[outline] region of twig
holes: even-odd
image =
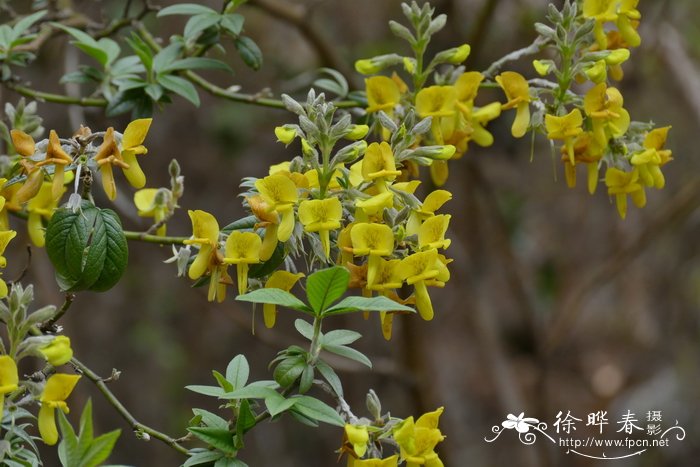
[[[139,422],[134,417],[111,391],[107,386],[105,380],[98,375],[84,364],[75,358],[72,358],[71,363],[78,371],[95,384],[100,391],[107,400],[117,411],[139,437],[146,440],[153,438],[157,439],[184,455],[188,455],[188,449],[183,446],[175,439],[161,432]]]
[[[31,98],[40,102],[47,102],[68,105],[78,105],[86,107],[106,107],[108,103],[106,99],[81,97],[81,98],[39,91],[28,87],[15,84],[5,80],[2,84],[11,90],[23,96]]]
[[[494,62],[482,73],[487,79],[491,79],[495,74],[499,72],[502,66],[508,62],[518,60],[521,58],[539,53],[549,41],[548,39],[538,36],[529,46],[519,49],[507,54]]]
[[[283,109],[285,106],[282,100],[264,97],[259,94],[249,94],[234,92],[223,88],[214,84],[192,71],[185,71],[181,75],[194,84],[195,84],[213,96],[222,98],[233,101],[257,105],[267,107]],[[161,50],[161,47],[147,28],[139,22],[136,26],[136,30],[144,41],[157,52]],[[357,101],[348,100],[333,103],[338,108],[348,108],[361,106]]]
[[[125,236],[127,240],[134,240],[146,242],[150,243],[167,244],[184,244],[184,241],[190,237],[161,236],[154,235],[142,232],[124,231]]]
[[[56,328],[55,324],[63,317],[72,304],[75,298],[75,294],[71,293],[66,293],[64,303],[55,315],[51,319],[44,323],[40,327],[40,331],[45,334],[51,332],[51,333],[56,332]]]

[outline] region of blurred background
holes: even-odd
[[[515,141],[510,135],[510,114],[489,125],[497,140],[492,148],[472,147],[462,160],[451,164],[447,188],[455,197],[442,210],[453,215],[451,226],[452,278],[445,289],[432,292],[436,319],[425,323],[416,316],[396,318],[393,339],[386,343],[375,320],[350,315],[334,324],[359,330],[364,336],[356,345],[375,362],[373,371],[349,361],[339,363],[348,401],[357,415],[364,415],[365,393],[373,387],[390,413],[401,418],[445,406],[440,428],[447,437],[437,450],[447,466],[692,466],[700,455],[700,209],[700,147],[697,143],[700,110],[700,3],[690,0],[642,0],[642,45],[633,52],[620,87],[633,119],[673,126],[668,143],[676,159],[664,168],[667,188],[648,192],[648,206],[641,210],[632,207],[623,222],[602,185],[593,197],[582,187],[567,189],[560,163],[552,158],[549,145],[537,137],[532,161],[530,137]],[[205,289],[194,289],[163,261],[172,255],[170,248],[132,242],[126,276],[108,294],[80,293],[63,322],[79,359],[105,377],[118,368],[122,377],[109,385],[139,421],[177,437],[184,435],[192,406],[216,411],[216,402],[183,389],[187,384],[213,384],[211,369],[223,371],[231,358],[242,352],[250,360],[254,379],[270,379],[267,365],[279,349],[302,341],[291,325],[296,316],[282,311],[273,330],[263,328],[261,315],[229,298],[223,305],[207,303]],[[265,176],[269,165],[294,158],[300,148],[275,143],[274,126],[293,121],[291,113],[214,99],[202,93],[200,109],[180,99],[156,115],[146,142],[150,153],[141,159],[151,187],[168,186],[167,163],[174,157],[181,163],[187,184],[182,208],[167,228],[172,235],[190,235],[187,209],[208,209],[223,225],[243,215],[238,185],[243,176]],[[239,10],[246,16],[246,33],[257,41],[265,56],[262,70],[253,73],[232,52],[229,56],[236,76],[207,75],[221,86],[240,85],[245,92],[303,93],[315,77],[310,71],[325,65],[342,71],[357,90],[364,82],[352,69],[354,60],[382,53],[407,52],[386,26],[389,19],[402,20],[399,0],[251,0]],[[580,418],[576,437],[597,433],[584,426],[589,412],[608,411],[608,438],[623,439],[618,422],[629,409],[645,428],[647,411],[661,411],[663,429],[677,424],[686,429],[686,438],[624,460],[600,461],[569,453],[540,435],[531,447],[519,442],[516,431],[506,431],[493,444],[485,441],[509,414],[535,417],[551,426],[560,410]],[[548,2],[539,0],[434,0],[436,11],[449,14],[447,27],[435,37],[432,52],[467,42],[473,47],[466,69],[483,70],[501,55],[532,43],[534,21],[543,21]],[[342,431],[328,426],[314,430],[286,417],[250,432],[241,458],[253,466],[337,466],[334,451],[341,445]],[[111,463],[139,466],[175,466],[184,460],[158,441],[140,442],[88,381],[80,383],[70,405],[76,409],[92,396],[98,432],[123,428]],[[53,40],[24,75],[36,89],[65,93],[57,79],[86,58],[69,54],[64,61],[65,37]],[[126,127],[128,117],[106,120],[101,110],[38,104],[45,126],[67,135],[83,122],[94,129]],[[34,249],[27,282],[34,282],[40,304],[63,302],[44,251]],[[127,230],[146,230],[150,223],[137,217],[131,199],[133,189],[121,183],[116,206]],[[72,7],[91,16],[122,9],[124,1],[74,1]],[[183,29],[184,17],[148,21],[152,31],[164,39]],[[5,278],[17,277],[26,261],[25,251],[14,248]],[[508,67],[533,76],[529,58]],[[584,452],[612,457],[631,451],[591,449]],[[3,89],[1,103],[17,102],[18,96]],[[476,104],[504,98],[496,92],[478,99]],[[58,465],[54,450],[47,453],[46,465]],[[221,2],[198,2],[218,9]]]

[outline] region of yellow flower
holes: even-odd
[[[638,47],[641,43],[641,38],[637,30],[638,23],[641,18],[641,13],[637,10],[637,6],[640,0],[621,0],[618,11],[618,15],[616,24],[620,33],[627,44],[632,47]]]
[[[148,153],[147,149],[143,144],[152,122],[152,118],[136,119],[129,123],[123,134],[121,145],[121,154],[125,163],[129,166],[123,169],[125,177],[134,188],[143,188],[146,183],[146,178],[138,163],[136,156]]]
[[[344,433],[347,440],[353,447],[354,453],[359,457],[364,456],[367,451],[369,439],[369,435],[367,426],[359,425],[346,424],[344,428]]]
[[[17,367],[15,361],[9,355],[2,355],[0,358],[0,419],[2,418],[4,409],[4,403],[5,395],[10,393],[18,389],[18,384],[19,380]]]
[[[596,190],[598,182],[598,178],[599,162],[603,155],[604,147],[601,147],[590,132],[583,132],[577,137],[573,143],[573,158],[575,163],[581,162],[586,164],[587,170],[587,185],[589,193],[593,194]],[[562,161],[564,162],[565,178],[568,186],[573,189],[576,185],[576,165],[571,163],[571,159],[566,147],[564,145],[561,150],[562,152]]]
[[[434,411],[424,414],[415,423],[412,416],[402,422],[393,432],[395,441],[399,444],[401,455],[401,459],[407,461],[407,466],[443,467],[443,464],[434,450],[436,445],[445,438],[442,434],[438,427],[439,418],[444,409],[442,407]]]
[[[0,268],[5,268],[7,264],[7,261],[4,255],[5,250],[10,241],[16,236],[16,231],[12,230],[5,231],[0,231]],[[7,296],[8,292],[7,284],[0,277],[0,298],[4,298]]]
[[[306,200],[301,202],[299,208],[299,220],[304,226],[305,231],[310,232],[318,232],[326,258],[330,258],[330,244],[329,231],[337,229],[341,227],[342,211],[342,205],[338,198],[333,197],[325,199]]]
[[[347,467],[398,467],[398,455],[394,455],[384,459],[375,458],[363,459],[356,459],[351,456],[348,456],[348,462]]]
[[[616,9],[620,0],[584,0],[582,8],[583,18],[591,18],[595,20],[594,33],[597,42],[600,49],[607,49],[607,41],[603,25],[606,22],[616,21],[617,17]]]
[[[80,375],[58,374],[54,374],[47,380],[43,391],[40,397],[41,406],[38,417],[38,423],[40,434],[44,442],[49,445],[55,445],[58,439],[58,432],[56,427],[55,414],[55,409],[61,409],[65,414],[69,413],[69,409],[65,401],[71,393],[80,378]]]
[[[71,346],[70,338],[63,335],[58,335],[50,343],[38,349],[51,365],[55,367],[62,365],[70,361],[73,356],[73,352]]]
[[[401,272],[399,266],[402,261],[398,259],[384,260],[380,258],[379,265],[379,269],[376,276],[375,283],[366,286],[368,290],[374,290],[391,299],[400,300],[394,290],[402,287],[402,281]],[[383,336],[387,340],[391,340],[393,321],[394,312],[388,311],[380,311],[380,324]]]
[[[261,261],[267,261],[271,257],[275,250],[278,243],[278,230],[280,219],[278,214],[274,210],[270,210],[267,204],[259,194],[246,199],[252,212],[261,222],[257,223],[255,228],[264,228],[265,231],[260,252],[260,257]]]
[[[105,132],[102,145],[98,149],[94,160],[100,169],[103,188],[107,196],[110,200],[114,200],[117,194],[112,165],[126,170],[129,166],[124,160],[117,144],[113,127],[109,127]]]
[[[387,182],[393,181],[402,172],[396,168],[393,152],[390,145],[385,142],[378,143],[374,142],[368,146],[363,159],[361,168],[363,178],[368,181],[374,181],[374,186],[381,192],[387,191]]]
[[[394,194],[390,191],[386,191],[370,197],[366,199],[357,199],[355,202],[356,209],[355,214],[355,220],[361,222],[369,222],[370,217],[382,219],[382,217],[384,210],[393,207]]]
[[[57,133],[51,129],[49,137],[45,160],[38,163],[36,167],[53,164],[55,168],[54,172],[52,190],[52,197],[58,200],[64,192],[65,167],[73,161],[71,157],[63,150]]]
[[[167,207],[164,199],[157,200],[159,189],[154,188],[144,188],[135,192],[133,200],[136,207],[138,215],[141,217],[154,217],[154,224],[158,224],[165,219],[167,212]],[[163,223],[156,231],[157,235],[162,236],[166,235],[167,228],[167,224]]]
[[[524,136],[528,129],[530,118],[529,101],[530,103],[529,86],[527,80],[520,74],[515,72],[507,71],[502,73],[495,78],[497,82],[505,92],[508,101],[500,107],[505,110],[515,108],[516,114],[511,130],[513,136],[517,138]]]
[[[451,240],[444,238],[448,227],[451,216],[442,214],[430,217],[423,222],[419,227],[418,236],[419,247],[421,250],[442,248],[447,249],[451,243]]]
[[[276,173],[255,181],[255,186],[263,200],[267,204],[269,211],[274,211],[278,213],[281,219],[278,231],[278,240],[285,243],[292,235],[294,228],[294,206],[298,200],[297,185],[288,177],[282,173]]]
[[[618,212],[622,219],[626,218],[627,208],[627,195],[631,196],[633,201],[637,207],[643,207],[646,203],[646,197],[644,188],[639,182],[639,172],[636,168],[630,172],[626,172],[616,168],[612,167],[607,169],[605,176],[605,182],[608,188],[608,195],[615,195]]]
[[[21,205],[36,195],[40,188],[44,178],[43,172],[38,164],[28,158],[33,155],[35,151],[35,143],[32,137],[20,130],[14,129],[11,132],[11,136],[15,149],[22,158],[19,162],[22,168],[22,172],[26,175],[26,180],[22,185],[15,193],[13,200],[17,205]]]
[[[58,193],[56,198],[53,191],[55,187],[52,183],[43,182],[37,194],[28,202],[27,207],[28,214],[27,225],[28,232],[31,240],[37,247],[43,247],[45,244],[45,228],[42,220],[48,221],[52,217],[53,213],[57,206],[61,195],[66,190],[62,184]]]
[[[583,132],[582,126],[583,122],[583,118],[580,109],[576,108],[567,114],[562,116],[558,116],[547,114],[545,116],[545,126],[548,132],[547,137],[552,140],[563,140],[572,165],[575,165],[574,154],[574,144],[575,138]]]
[[[404,258],[398,266],[402,280],[406,281],[408,285],[414,285],[417,309],[422,318],[427,321],[432,319],[434,315],[432,303],[426,287],[426,281],[436,278],[440,272],[436,267],[436,261],[438,261],[437,249],[431,249],[414,253]]]
[[[454,116],[457,99],[457,94],[454,86],[432,86],[421,89],[416,96],[416,110],[421,118],[432,117],[431,130],[436,143],[440,145],[444,144],[445,140],[442,130],[442,120]]]
[[[416,96],[416,109],[419,115],[423,118],[430,116],[433,117],[442,117],[454,115],[457,96],[456,91],[454,86],[432,86],[421,89]]]
[[[592,120],[592,130],[597,143],[602,146],[607,146],[609,138],[616,138],[625,134],[630,124],[630,115],[623,107],[623,98],[621,94],[617,89],[612,87],[608,88],[605,83],[600,83],[589,90],[584,97],[584,109],[586,113]]]
[[[352,243],[353,253],[358,256],[363,256],[368,255],[367,285],[370,286],[374,284],[380,268],[381,257],[391,255],[394,248],[394,236],[391,228],[385,224],[369,223],[361,223],[354,225],[350,233]]]
[[[237,268],[238,293],[243,294],[247,292],[248,274],[248,269],[250,264],[260,263],[260,252],[262,245],[262,240],[256,233],[250,232],[233,231],[229,236],[225,245],[225,256],[223,259],[223,264],[235,264]]]
[[[212,257],[215,256],[218,248],[219,232],[219,226],[217,220],[210,213],[200,210],[189,210],[188,213],[192,223],[193,233],[194,238],[183,241],[188,245],[199,245],[200,249],[188,272],[190,279],[195,280],[201,277],[209,268],[212,261]]]
[[[665,186],[665,179],[660,167],[672,160],[672,152],[667,149],[663,149],[670,126],[655,129],[647,133],[643,145],[645,149],[635,154],[631,157],[630,161],[639,171],[640,179],[644,185],[660,189]]]
[[[365,83],[368,103],[367,113],[373,113],[381,110],[392,116],[394,107],[398,104],[401,96],[399,87],[395,81],[388,77],[384,76],[375,76],[365,79]]]
[[[272,273],[266,282],[264,288],[275,288],[284,290],[289,292],[298,280],[305,276],[303,273],[292,273],[285,270],[279,270]],[[276,305],[265,303],[263,306],[263,314],[265,326],[268,328],[272,328],[275,324],[277,312]]]
[[[434,216],[436,211],[442,207],[446,202],[452,199],[452,195],[449,191],[443,190],[435,190],[427,195],[420,208],[411,211],[406,226],[406,231],[407,235],[411,235],[418,234],[421,223],[427,219]]]
[[[24,157],[28,157],[33,155],[35,151],[35,142],[32,136],[20,130],[16,129],[12,129],[10,133],[13,144],[17,153]]]

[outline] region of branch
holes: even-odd
[[[127,240],[133,240],[146,242],[150,243],[167,244],[175,244],[179,245],[184,243],[189,237],[162,236],[154,235],[144,232],[124,231],[124,234]]]
[[[72,358],[71,363],[78,371],[95,384],[100,391],[107,400],[117,411],[121,416],[131,427],[141,439],[149,440],[151,438],[158,439],[175,450],[184,455],[188,455],[188,449],[183,446],[175,439],[165,434],[139,422],[134,417],[111,391],[107,386],[104,379],[99,376],[76,358]]]
[[[55,325],[68,310],[72,304],[75,298],[75,294],[71,293],[66,293],[64,303],[53,318],[44,323],[40,326],[40,331],[43,333],[52,332],[56,332],[57,330]]]
[[[196,85],[213,96],[223,98],[232,101],[274,108],[284,109],[285,105],[281,100],[277,99],[263,97],[261,93],[249,94],[230,91],[212,83],[193,71],[186,71],[181,74],[184,78]],[[157,52],[162,49],[154,37],[143,24],[138,23],[135,28],[143,40],[152,48]],[[359,107],[361,103],[351,100],[347,100],[332,103],[338,108],[346,108]]]
[[[539,53],[544,47],[548,44],[549,40],[540,36],[538,36],[529,46],[516,50],[506,55],[492,63],[482,74],[488,79],[492,79],[495,74],[499,72],[502,66],[511,61],[515,61],[521,58]]]
[[[40,91],[27,87],[15,84],[8,81],[1,82],[9,89],[21,95],[35,100],[41,102],[47,102],[68,105],[77,105],[87,107],[106,107],[108,103],[107,100],[99,98],[75,97],[65,95],[49,93]]]
[[[188,449],[183,446],[175,439],[161,432],[139,422],[136,419],[124,406],[106,385],[106,382],[113,381],[119,373],[114,371],[111,377],[104,379],[102,378],[84,364],[75,358],[70,359],[71,365],[80,373],[95,384],[100,391],[107,400],[117,411],[121,416],[131,427],[141,439],[148,440],[152,438],[158,439],[175,450],[185,455],[189,454]],[[43,334],[36,326],[32,326],[28,332],[35,336],[39,336]]]

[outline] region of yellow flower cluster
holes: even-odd
[[[445,438],[438,427],[439,418],[444,409],[441,407],[436,410],[422,415],[416,421],[412,416],[396,424],[391,430],[389,436],[398,447],[401,453],[386,458],[372,457],[375,453],[369,449],[379,436],[383,441],[388,436],[379,428],[368,425],[345,424],[342,452],[348,455],[347,467],[397,467],[399,463],[405,461],[407,466],[443,467],[443,463],[435,451],[436,445]]]
[[[287,251],[305,235],[311,244],[318,243],[318,259],[323,263],[336,263],[347,267],[351,272],[351,287],[360,288],[365,296],[381,294],[399,303],[415,303],[420,315],[428,321],[435,315],[427,287],[443,287],[450,277],[447,265],[451,260],[439,252],[451,244],[445,237],[451,216],[435,213],[452,196],[446,190],[437,190],[429,194],[422,203],[414,195],[420,181],[405,181],[391,146],[386,142],[367,144],[363,157],[348,166],[337,164],[331,173],[325,173],[322,167],[296,169],[288,162],[272,166],[268,175],[255,181],[254,188],[247,196],[247,204],[257,221],[253,229],[246,231],[233,230],[226,239],[213,215],[202,211],[190,211],[194,235],[185,244],[199,246],[199,252],[189,268],[189,277],[194,280],[209,275],[209,299],[223,301],[226,285],[233,283],[227,272],[228,265],[237,264],[238,294],[245,293],[248,288],[248,266],[270,260],[279,243],[289,243]],[[264,279],[264,286],[290,290],[303,275],[279,269]],[[390,339],[393,313],[383,311],[380,316],[384,336]],[[273,304],[264,307],[265,325],[274,326],[276,309]],[[403,211],[407,214],[401,222],[386,222],[385,213]],[[282,126],[276,132],[281,142],[290,143],[297,133],[287,134]],[[401,299],[397,291],[405,284],[413,287],[413,295]],[[351,128],[350,137],[363,136],[368,132],[365,128]],[[325,179],[325,190],[320,189]]]
[[[143,144],[152,119],[138,119],[130,123],[122,134],[117,134],[111,126],[103,133],[92,133],[87,127],[81,127],[71,138],[62,140],[54,130],[50,131],[48,139],[36,143],[31,135],[17,129],[11,130],[11,137],[18,159],[19,172],[6,175],[16,175],[10,182],[7,178],[0,178],[0,237],[4,246],[16,233],[9,230],[8,213],[26,213],[28,234],[33,244],[39,247],[45,246],[45,227],[66,191],[65,185],[73,181],[77,167],[83,164],[88,165],[79,169],[99,168],[105,193],[111,201],[116,198],[116,188],[112,166],[121,167],[129,183],[136,188],[144,188],[146,179],[135,156],[148,152]],[[92,144],[100,136],[103,142],[98,146]],[[0,296],[2,291],[7,289],[0,286]]]
[[[633,128],[629,112],[623,107],[624,101],[622,94],[617,88],[608,85],[608,76],[618,80],[623,76],[621,64],[631,56],[629,48],[638,46],[641,42],[637,29],[641,15],[636,8],[639,0],[584,0],[582,7],[582,18],[595,20],[595,44],[590,48],[590,52],[601,54],[602,58],[585,67],[582,75],[576,76],[579,82],[590,80],[593,85],[584,95],[581,104],[575,103],[567,113],[561,106],[558,113],[547,113],[544,118],[546,133],[550,140],[563,142],[561,149],[566,183],[573,188],[576,184],[576,166],[583,163],[586,167],[588,191],[593,194],[596,190],[600,177],[599,172],[605,164],[604,180],[609,195],[615,197],[619,215],[625,219],[627,212],[627,200],[628,194],[636,206],[643,207],[646,203],[646,188],[664,188],[665,182],[661,167],[672,160],[671,151],[664,148],[669,127],[641,130]],[[549,73],[542,62],[534,61],[535,68],[542,75]],[[604,26],[613,22],[616,26],[605,31]]]
[[[444,153],[434,157],[430,166],[430,171],[433,182],[438,186],[443,185],[448,177],[447,160],[461,158],[467,150],[471,141],[480,146],[485,147],[492,145],[494,140],[493,136],[486,128],[488,123],[500,116],[502,110],[515,109],[516,115],[512,127],[513,137],[522,137],[527,131],[530,120],[529,103],[530,99],[528,83],[522,75],[514,72],[504,72],[495,79],[505,92],[507,99],[505,103],[493,102],[480,106],[474,104],[481,84],[485,77],[482,73],[476,71],[462,72],[456,77],[453,84],[428,86],[411,92],[405,82],[394,72],[391,78],[379,75],[366,78],[365,83],[368,105],[366,110],[369,115],[383,110],[390,118],[394,116],[398,107],[414,108],[419,117],[424,118],[431,117],[431,132],[418,144],[444,146]],[[391,134],[385,128],[382,133],[383,139],[388,140]]]

